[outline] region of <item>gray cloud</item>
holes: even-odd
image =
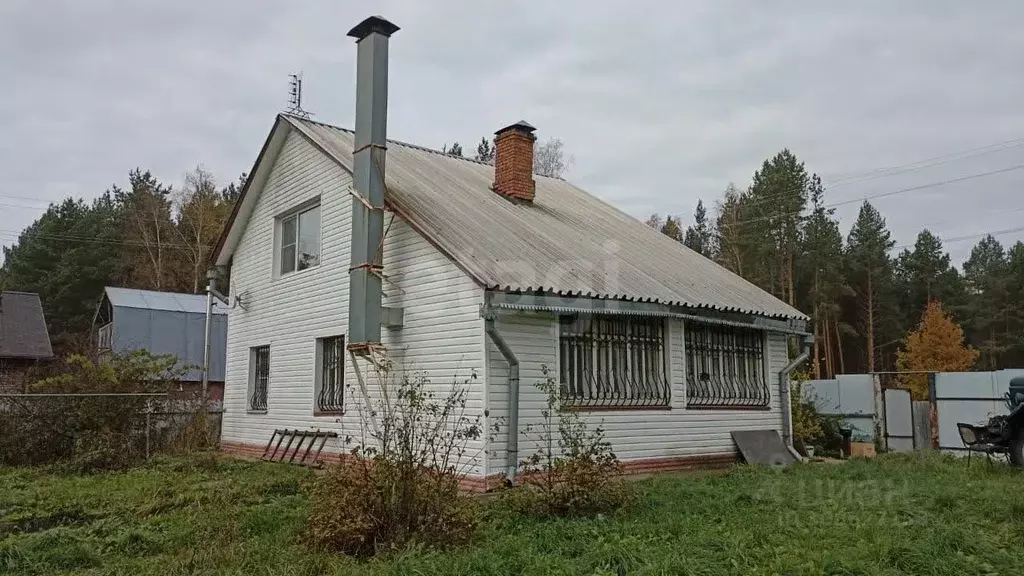
[[[173,183],[200,161],[225,183],[250,167],[277,111],[284,107],[287,73],[305,71],[306,105],[322,121],[352,125],[354,46],[344,32],[368,13],[381,13],[403,27],[392,44],[389,133],[394,137],[435,147],[457,140],[471,150],[481,136],[522,117],[539,127],[540,138],[559,136],[577,160],[567,178],[640,218],[654,211],[689,215],[698,198],[713,201],[730,180],[743,187],[764,158],[788,146],[826,180],[1024,136],[1024,77],[1017,73],[1024,48],[1019,26],[1024,6],[1016,2],[699,2],[678,3],[504,2],[488,6],[478,2],[183,2],[6,0],[0,7],[0,127],[0,244],[33,220],[48,202],[69,195],[93,197],[138,165]],[[925,224],[942,236],[953,237],[1014,227],[1024,213],[1024,170],[877,200],[899,243],[908,244]],[[903,175],[828,189],[829,200],[840,201],[1024,163],[1024,145]],[[973,240],[948,244],[956,260],[965,257]],[[856,204],[838,209],[846,228],[856,215]],[[1006,244],[1023,235],[1001,236]]]

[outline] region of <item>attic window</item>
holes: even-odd
[[[317,266],[320,261],[321,218],[319,205],[314,205],[291,213],[281,218],[278,239],[279,274],[283,275]]]
[[[666,367],[665,322],[660,317],[580,314],[560,317],[560,374],[562,406],[588,409],[601,408],[636,408],[667,407],[670,399],[669,383]]]
[[[759,330],[702,323],[688,322],[685,326],[686,378],[687,408],[768,408],[770,400],[770,392],[766,378],[765,355],[765,333]]]

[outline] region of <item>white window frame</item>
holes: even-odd
[[[323,214],[321,201],[319,197],[275,217],[273,255],[273,277],[285,277],[301,272],[318,268],[323,258]],[[317,223],[318,230],[317,263],[299,270],[299,255],[298,242],[301,235],[300,218],[303,214],[318,208],[320,217]],[[283,252],[286,246],[294,246],[292,268],[289,272],[284,270]],[[289,243],[284,237],[284,222],[295,219],[295,234]]]
[[[345,343],[346,339],[344,334],[321,337],[316,339],[315,358],[315,369],[313,403],[313,409],[314,415],[339,415],[344,413],[345,387],[345,356],[346,350]],[[340,339],[341,348],[337,358],[338,368],[340,372],[335,391],[336,401],[330,402],[331,406],[326,407],[322,405],[321,395],[325,379],[325,346],[328,342]]]
[[[269,403],[271,356],[270,344],[254,346],[249,348],[249,366],[247,380],[248,381],[246,399],[246,405],[248,413],[253,413],[262,414],[267,412]],[[257,373],[257,356],[262,350],[266,350],[266,380],[263,391],[262,406],[255,405],[254,401],[257,387],[257,380],[260,376]]]

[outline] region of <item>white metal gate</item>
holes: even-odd
[[[891,452],[910,452],[914,450],[914,439],[911,396],[908,390],[888,388],[884,390],[885,424],[887,449]]]

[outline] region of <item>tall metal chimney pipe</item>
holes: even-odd
[[[382,246],[384,208],[389,37],[400,28],[380,16],[371,16],[351,29],[347,35],[356,38],[357,47],[356,117],[353,156],[353,182],[355,191],[369,206],[358,199],[352,200],[351,249],[349,295],[348,341],[350,350],[363,351],[380,343],[382,291],[380,272],[382,267],[382,255],[377,249]]]

